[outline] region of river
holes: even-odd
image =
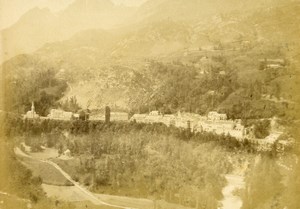
[[[224,197],[222,201],[221,200],[222,205],[221,209],[240,209],[242,206],[242,199],[238,196],[234,195],[234,191],[237,189],[240,189],[244,187],[244,177],[240,175],[230,174],[231,175],[226,175],[225,177],[227,180],[228,184],[223,188],[222,193]]]

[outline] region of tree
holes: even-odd
[[[280,196],[283,190],[282,177],[279,171],[278,165],[274,159],[267,156],[263,156],[257,164],[253,167],[251,171],[246,178],[246,185],[245,192],[243,196],[243,209],[259,209],[276,208],[280,208],[274,206],[280,204]]]
[[[105,111],[105,121],[106,123],[110,123],[110,111],[111,111],[109,106],[106,106]]]
[[[268,120],[264,120],[257,122],[254,126],[254,134],[256,138],[261,139],[265,138],[266,137],[270,134],[269,129],[270,131],[270,121]]]

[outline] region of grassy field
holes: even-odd
[[[112,207],[103,205],[95,205],[91,203],[92,202],[86,200],[85,196],[82,195],[82,191],[77,188],[78,187],[62,186],[56,186],[44,184],[42,186],[48,197],[54,199],[58,199],[59,201],[70,202],[75,206],[75,209],[89,208],[90,209],[117,209],[116,207]],[[59,197],[56,195],[59,194]]]
[[[32,171],[34,176],[40,176],[42,179],[43,183],[52,185],[63,186],[72,186],[73,184],[68,180],[55,168],[51,165],[47,164],[47,163],[32,159],[26,158],[24,158],[23,161],[24,164]]]
[[[27,206],[28,202],[24,200],[20,199],[15,196],[11,196],[0,194],[0,209],[6,209],[14,208],[21,209],[25,209],[29,208]]]
[[[81,209],[85,208],[92,209],[117,209],[119,208],[113,207],[102,205],[98,206],[100,205],[95,205],[91,203],[88,201],[81,201],[83,202],[78,202],[74,203],[75,207],[74,209]]]

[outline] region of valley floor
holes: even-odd
[[[49,171],[54,168],[61,173],[65,177],[64,181],[69,181],[74,185],[70,186],[54,185],[43,183],[42,187],[46,193],[49,198],[56,198],[60,200],[71,202],[75,202],[81,204],[87,201],[91,202],[96,206],[102,206],[98,208],[105,209],[116,208],[120,209],[124,208],[129,209],[149,209],[156,208],[175,209],[173,208],[182,209],[188,209],[190,208],[175,204],[169,203],[165,201],[161,200],[153,201],[155,200],[128,197],[112,195],[100,194],[93,193],[83,186],[76,182],[65,172],[55,163],[50,160],[52,158],[58,158],[58,153],[56,149],[50,149],[46,148],[44,152],[36,153],[30,153],[28,154],[22,151],[20,148],[16,147],[15,152],[19,157],[23,158],[23,161],[27,161],[28,159],[48,165]],[[48,182],[47,179],[43,179],[43,182]],[[30,148],[23,144],[27,150]]]

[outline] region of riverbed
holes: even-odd
[[[240,175],[229,174],[231,175],[226,175],[225,177],[228,183],[224,188],[223,187],[222,193],[224,197],[222,201],[221,200],[222,205],[221,209],[240,209],[242,206],[242,200],[238,195],[237,197],[234,193],[235,190],[243,188],[245,184],[244,181],[244,177]]]

